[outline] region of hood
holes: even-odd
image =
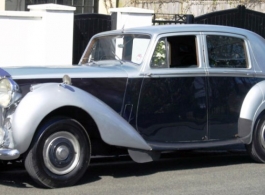
[[[128,77],[128,74],[122,69],[120,65],[114,65],[112,66],[77,66],[43,67],[9,67],[0,69],[0,76],[10,76],[10,74],[13,79],[34,79],[61,78],[65,75],[67,74],[68,75],[72,78],[96,78],[103,77],[101,78],[112,77]]]

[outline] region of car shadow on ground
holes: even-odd
[[[2,185],[19,188],[24,188],[39,187],[32,179],[28,174],[25,169],[22,162],[17,162],[15,163],[10,163],[6,165],[5,164],[1,164],[0,167],[0,184]]]
[[[219,151],[204,150],[200,151],[179,151],[175,153],[171,153],[163,154],[160,160],[154,162],[139,164],[132,161],[128,156],[109,158],[92,159],[89,167],[86,173],[76,185],[82,185],[95,182],[106,176],[110,176],[114,178],[138,177],[150,175],[159,172],[183,170],[186,169],[194,169],[212,167],[217,167],[249,163],[254,163],[248,156],[244,150],[234,151]],[[16,164],[0,165],[0,185],[2,185],[19,188],[31,188],[33,187],[40,188],[27,173],[22,163],[14,163]]]
[[[90,166],[87,171],[83,178],[79,181],[77,185],[80,185],[94,182],[101,179],[104,176],[110,176],[114,178],[139,177],[154,174],[158,172],[173,171],[188,169],[197,169],[211,167],[219,167],[224,166],[244,164],[255,163],[247,154],[246,151],[208,151],[201,150],[203,151],[181,151],[171,154],[171,153],[162,155],[161,159],[158,161],[147,163],[139,164],[134,162],[128,157],[124,157],[111,162],[108,161],[102,162],[95,161],[94,163],[92,159]]]

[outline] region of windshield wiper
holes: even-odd
[[[119,56],[112,51],[112,55],[113,53],[117,59],[118,61],[119,59],[120,64],[123,64],[124,63]]]
[[[92,60],[91,60],[85,64],[89,66],[96,65],[97,65],[96,61]]]

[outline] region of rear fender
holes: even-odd
[[[30,144],[36,130],[41,121],[50,113],[56,109],[65,106],[74,106],[82,109],[88,113],[94,120],[98,127],[102,140],[108,144],[129,148],[133,148],[145,150],[151,150],[150,146],[145,141],[133,127],[115,111],[103,102],[94,96],[78,88],[73,86],[55,83],[48,83],[34,86],[32,90],[22,99],[12,117],[12,127],[14,143],[14,148],[18,149],[22,153],[26,151]]]
[[[251,143],[252,139],[252,136],[256,121],[260,115],[265,109],[265,103],[264,99],[265,89],[265,81],[261,81],[252,87],[246,96],[244,100],[241,108],[240,115],[238,123],[238,129],[239,133],[238,136],[243,139],[243,142],[247,144]]]

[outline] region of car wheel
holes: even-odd
[[[251,144],[246,145],[246,148],[251,158],[257,162],[261,163],[265,163],[265,116],[262,116],[258,121],[255,129],[254,130]]]
[[[35,181],[43,186],[51,188],[64,187],[73,185],[80,179],[85,172],[89,164],[91,152],[91,146],[89,137],[82,126],[77,121],[70,119],[59,119],[57,120],[53,120],[47,123],[41,128],[25,158],[25,167],[29,174]]]

